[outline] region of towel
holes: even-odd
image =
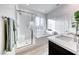
[[[6,17],[4,17],[5,23],[5,50],[7,51],[11,51],[15,44],[15,38],[13,37],[15,37],[14,33],[15,35],[14,31],[15,33],[14,28],[14,20],[10,18]]]
[[[9,18],[5,17],[4,16],[5,24],[5,49],[6,51],[10,51],[10,43],[9,30],[10,30],[9,27]]]

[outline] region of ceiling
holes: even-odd
[[[24,4],[19,5],[23,7],[26,9],[32,10],[38,12],[46,14],[53,10],[60,5],[58,4],[28,4],[30,5]]]

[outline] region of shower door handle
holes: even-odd
[[[31,29],[31,44],[33,44],[33,29]]]

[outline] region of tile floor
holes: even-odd
[[[17,48],[16,51],[16,55],[48,55],[48,39],[46,38],[40,38],[35,40],[36,43],[32,45],[25,46],[21,48]]]

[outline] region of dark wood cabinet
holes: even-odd
[[[50,41],[49,42],[49,55],[75,55],[75,54],[65,49],[54,43]]]

